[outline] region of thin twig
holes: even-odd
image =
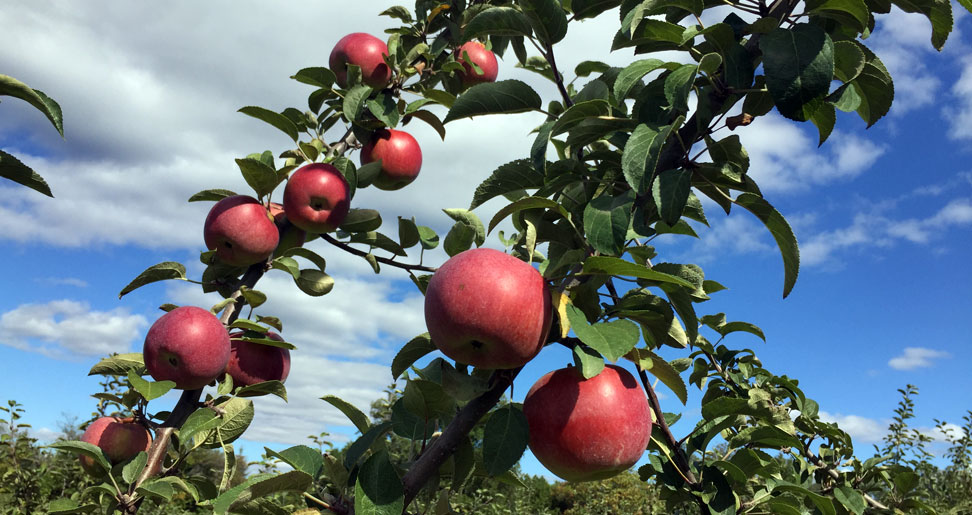
[[[416,270],[432,273],[436,272],[437,268],[416,264],[409,264],[397,262],[392,259],[377,256],[373,256],[377,262],[409,271]],[[368,253],[352,247],[345,243],[341,242],[328,234],[320,234],[321,238],[339,248],[354,255],[362,257],[366,257]]]

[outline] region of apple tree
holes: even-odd
[[[146,339],[145,353],[110,356],[90,370],[125,382],[128,392],[114,398],[133,421],[152,430],[152,443],[129,460],[114,459],[103,444],[78,441],[55,444],[88,457],[106,482],[63,504],[64,512],[105,509],[135,513],[145,500],[186,496],[218,513],[356,513],[451,512],[450,495],[476,474],[517,482],[510,470],[529,446],[546,467],[569,481],[605,478],[624,471],[648,452],[639,479],[656,484],[669,511],[712,513],[848,513],[926,510],[913,488],[913,471],[884,457],[858,460],[848,433],[818,417],[818,406],[793,378],[767,370],[751,350],[740,346],[739,332],[766,339],[757,325],[705,310],[705,302],[725,288],[695,264],[671,262],[652,240],[663,233],[693,237],[719,211],[745,210],[762,223],[777,243],[783,263],[782,293],[785,298],[796,284],[800,258],[793,230],[748,173],[750,160],[735,131],[774,110],[795,123],[812,122],[823,145],[834,130],[837,110],[856,114],[870,127],[890,111],[894,93],[892,77],[865,40],[892,6],[928,17],[933,48],[941,49],[953,27],[948,0],[727,0],[417,0],[413,8],[391,7],[386,39],[354,32],[337,42],[327,66],[301,68],[292,78],[310,87],[305,106],[277,111],[250,105],[239,110],[289,135],[294,145],[280,154],[264,150],[236,160],[251,193],[212,189],[191,195],[189,202],[216,202],[205,223],[204,273],[196,279],[175,261],[152,265],[122,290],[121,295],[160,280],[191,281],[225,299],[207,310],[169,305]],[[285,395],[292,345],[271,331],[282,331],[285,316],[260,310],[267,297],[256,285],[268,273],[289,275],[308,296],[325,296],[335,285],[315,247],[331,246],[365,259],[377,273],[406,274],[425,295],[428,332],[403,343],[390,368],[404,386],[388,420],[374,423],[350,403],[324,392],[323,400],[345,413],[360,433],[340,458],[303,445],[267,453],[291,466],[287,472],[254,475],[232,488],[234,445],[253,417],[252,395]],[[529,154],[484,173],[467,206],[441,206],[454,223],[444,236],[407,213],[398,213],[397,234],[390,234],[377,208],[355,204],[355,192],[371,186],[392,190],[407,187],[421,168],[421,150],[405,129],[416,122],[430,124],[444,140],[453,120],[530,112],[543,113]],[[557,46],[577,22],[603,16],[618,18],[610,48],[635,53],[623,67],[610,66],[593,55],[571,71],[558,67]],[[499,404],[523,366],[549,344],[569,347],[575,362],[534,384],[525,404]],[[222,448],[228,458],[221,485],[181,473],[186,458],[199,448]],[[683,406],[660,404],[651,376],[666,385],[684,406],[690,387],[701,390],[701,420],[677,433],[672,428]],[[526,82],[502,78],[495,55],[550,80],[559,95],[545,99]],[[250,368],[257,381],[224,371],[231,361],[266,348],[276,369]],[[412,441],[417,451],[394,461],[385,447],[391,435]],[[497,236],[506,253],[479,247],[506,220],[516,232]],[[172,409],[158,409],[152,401],[175,387],[183,392]],[[439,270],[423,263],[423,257],[435,252],[450,257]],[[496,213],[476,209],[498,196],[509,202]],[[472,431],[482,432],[481,445],[470,440]],[[592,401],[593,383],[605,401]]]

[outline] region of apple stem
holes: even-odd
[[[384,264],[409,271],[416,270],[434,273],[437,268],[416,264],[411,264],[401,263],[388,258],[373,256],[377,261]],[[365,257],[368,253],[352,247],[345,243],[341,242],[328,234],[320,234],[321,238],[341,249],[354,255],[361,257]]]
[[[403,478],[403,482],[406,507],[412,502],[432,475],[436,473],[441,465],[454,453],[462,440],[485,414],[496,405],[521,369],[495,370],[490,379],[491,388],[479,396],[468,402],[444,430],[439,438],[432,442],[413,464]]]

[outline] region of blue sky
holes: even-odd
[[[118,300],[116,292],[143,269],[160,261],[181,260],[197,277],[206,205],[184,203],[191,193],[213,187],[246,190],[232,159],[257,151],[287,149],[285,136],[235,111],[245,105],[302,107],[309,89],[286,78],[302,67],[324,65],[333,43],[352,30],[379,34],[391,21],[375,16],[388,2],[346,4],[339,16],[322,2],[288,2],[286,7],[255,2],[173,2],[163,13],[105,2],[43,1],[0,6],[0,22],[7,44],[0,46],[1,69],[58,99],[65,113],[65,141],[31,107],[11,99],[0,104],[0,148],[19,156],[47,179],[57,198],[50,199],[23,188],[0,184],[0,243],[5,249],[0,280],[0,392],[25,404],[38,436],[52,435],[63,413],[85,417],[93,410],[97,380],[84,374],[105,353],[137,351],[162,302],[209,306],[217,302],[186,283],[151,285]],[[663,260],[698,263],[711,278],[730,287],[697,309],[761,325],[769,342],[746,335],[733,336],[728,345],[751,347],[770,370],[796,378],[824,412],[852,434],[863,458],[884,433],[899,396],[895,390],[910,382],[920,388],[915,426],[931,431],[934,418],[955,422],[970,408],[972,345],[969,254],[972,249],[972,42],[970,18],[955,5],[956,29],[941,54],[929,49],[930,28],[923,18],[898,11],[878,19],[878,31],[869,42],[893,73],[897,96],[890,115],[868,131],[856,116],[840,114],[836,133],[818,150],[815,130],[772,115],[738,131],[752,158],[751,172],[770,201],[790,220],[801,244],[803,267],[793,295],[781,301],[783,265],[768,233],[745,212],[726,216],[707,205],[713,229],[699,228],[700,239],[673,237],[655,240]],[[326,430],[339,442],[352,433],[343,417],[318,397],[337,394],[365,409],[391,380],[388,366],[399,345],[424,330],[421,298],[404,275],[388,269],[376,277],[364,261],[315,242],[310,246],[325,256],[337,284],[332,294],[315,300],[302,295],[282,274],[270,274],[258,287],[272,296],[263,312],[285,319],[284,337],[298,345],[289,384],[290,404],[263,398],[242,447],[253,458],[267,445],[279,449]],[[527,114],[452,122],[444,143],[427,126],[408,126],[424,148],[424,168],[417,182],[400,192],[361,191],[354,204],[379,209],[387,221],[404,214],[445,233],[451,221],[439,209],[467,206],[475,185],[498,165],[526,155],[537,116]],[[606,53],[615,16],[575,26],[557,56],[565,70],[588,58],[624,65],[632,55]],[[538,376],[571,360],[562,348],[549,348],[527,366],[515,386],[514,398],[519,401]],[[500,64],[500,77],[530,80],[547,100],[556,92],[507,60]],[[684,409],[670,392],[662,399],[664,410],[698,413],[697,394]],[[476,210],[486,220],[502,205],[495,200]],[[268,19],[287,19],[287,30],[276,34]],[[543,472],[529,455],[523,469],[534,474]],[[169,409],[172,398],[153,401],[156,410]],[[426,261],[440,263],[445,253],[435,252]]]

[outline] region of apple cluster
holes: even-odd
[[[493,249],[479,248],[462,252],[452,257],[437,270],[429,282],[425,299],[425,318],[431,341],[444,355],[461,363],[484,369],[512,369],[521,367],[536,356],[545,345],[552,320],[551,292],[547,283],[536,269],[515,257]],[[523,409],[530,430],[529,445],[536,458],[549,470],[567,481],[586,481],[608,478],[630,468],[644,453],[651,436],[652,418],[647,398],[630,372],[616,365],[607,365],[601,373],[586,380],[576,368],[570,367],[549,372],[534,384],[524,400]]]

